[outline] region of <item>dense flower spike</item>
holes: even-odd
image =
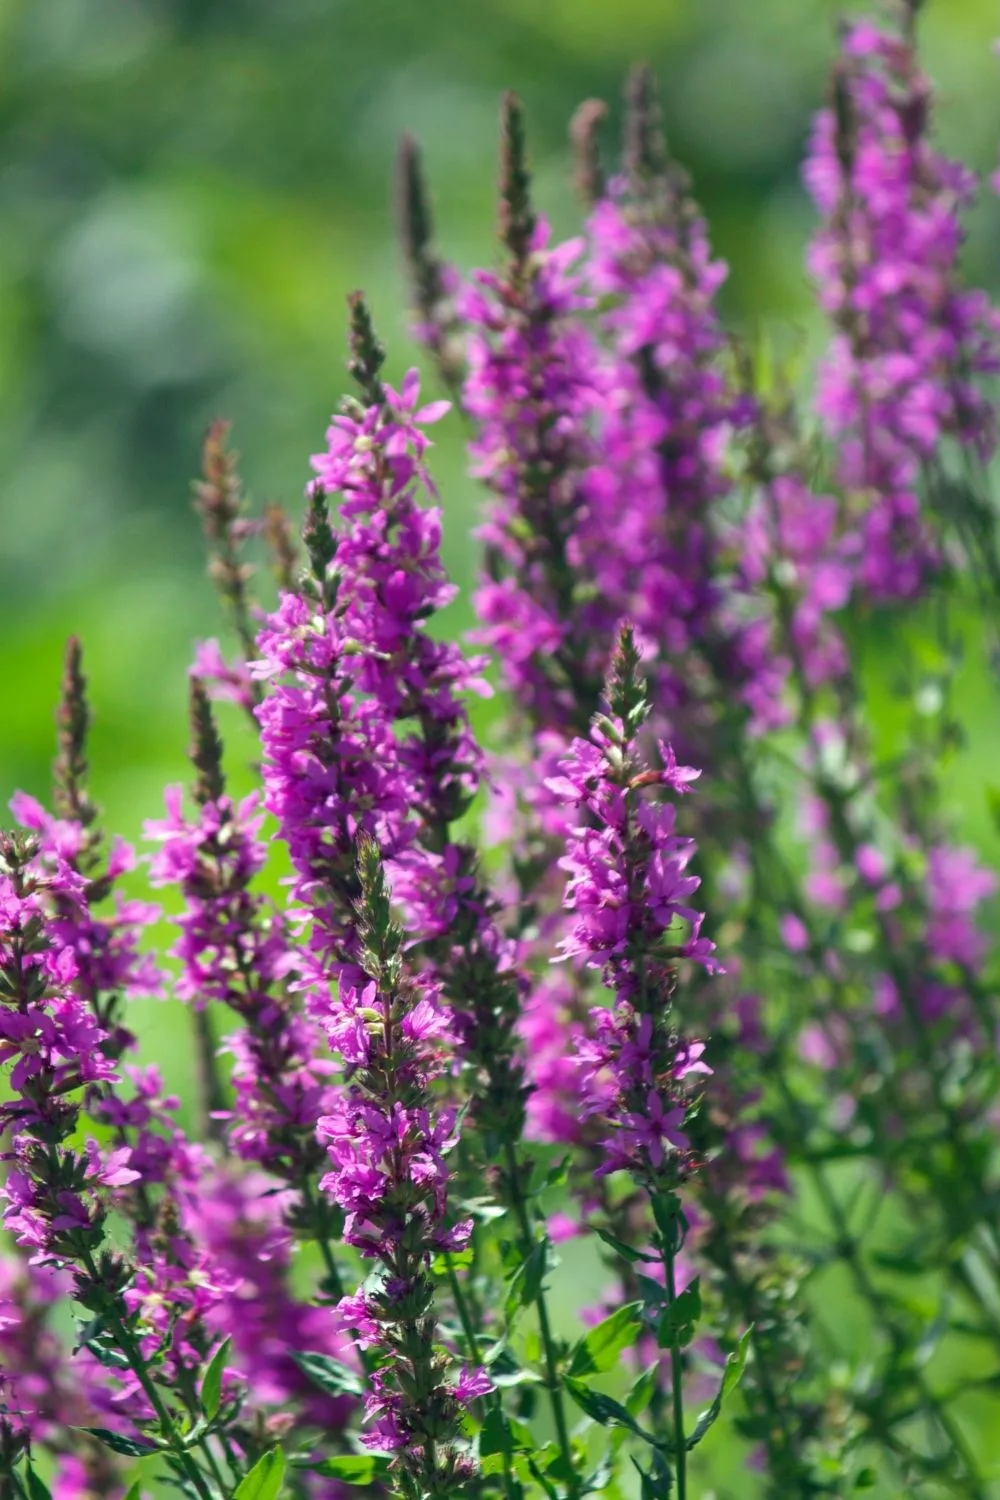
[[[712,252],[705,223],[690,198],[684,176],[668,156],[660,130],[655,83],[641,67],[632,76],[626,103],[626,171],[609,182],[607,194],[596,204],[588,224],[587,283],[603,308],[602,329],[611,351],[597,456],[585,483],[590,508],[595,594],[615,607],[611,634],[622,619],[630,620],[651,661],[656,712],[688,733],[698,718],[699,679],[708,670],[745,695],[766,723],[769,663],[760,660],[754,635],[724,615],[722,588],[727,565],[721,547],[719,503],[728,490],[727,442],[749,416],[749,404],[733,390],[723,360],[729,342],[717,309],[717,296],[728,269]]]
[[[236,1059],[231,1079],[236,1095],[227,1136],[239,1156],[257,1162],[296,1190],[295,1220],[305,1229],[314,1210],[315,1177],[324,1156],[315,1139],[315,1122],[328,1106],[330,1061],[324,1059],[320,1035],[313,1022],[295,1010],[288,986],[297,966],[295,952],[281,917],[250,886],[267,859],[257,793],[235,804],[225,791],[219,741],[204,690],[192,684],[193,759],[199,776],[195,787],[196,818],[185,818],[180,787],[167,790],[168,819],[147,824],[146,835],[160,845],[149,870],[152,884],[178,886],[187,904],[177,920],[182,936],[172,952],[182,966],[173,993],[199,1011],[212,1002],[228,1006],[245,1024],[227,1037],[226,1047]]]
[[[501,184],[501,235],[508,258],[504,273],[481,272],[461,291],[459,307],[468,329],[469,370],[463,401],[478,430],[471,446],[474,470],[496,498],[481,535],[486,547],[487,574],[476,595],[476,607],[484,626],[482,638],[500,658],[506,686],[535,722],[560,728],[580,712],[576,705],[596,701],[604,668],[600,640],[591,645],[588,602],[578,596],[574,554],[582,510],[581,471],[590,458],[585,424],[599,396],[597,351],[577,315],[589,304],[573,266],[583,252],[582,240],[551,248],[548,226],[531,209],[520,103],[511,96],[504,103]]]
[[[640,676],[641,665],[632,630],[624,626],[612,665],[607,691],[608,715],[598,715],[588,740],[575,740],[549,789],[581,810],[587,821],[571,833],[563,863],[569,875],[565,901],[574,919],[560,956],[599,969],[614,998],[613,1006],[592,1011],[593,1037],[580,1046],[583,1108],[604,1126],[604,1160],[597,1175],[626,1170],[649,1196],[656,1227],[654,1242],[664,1270],[662,1305],[646,1302],[662,1347],[670,1349],[673,1396],[673,1450],[679,1491],[684,1492],[685,1476],[681,1349],[683,1320],[678,1312],[678,1261],[688,1227],[677,1194],[695,1164],[684,1122],[694,1098],[692,1080],[709,1073],[702,1042],[679,1037],[671,1010],[677,960],[686,958],[714,971],[714,945],[699,935],[703,915],[688,903],[700,881],[686,870],[694,851],[693,842],[675,836],[675,804],[651,800],[655,788],[685,794],[699,773],[677,764],[670,747],[660,746],[660,769],[645,764],[636,741],[648,711]]]
[[[967,169],[943,156],[929,141],[931,89],[916,60],[912,18],[901,32],[860,20],[846,27],[834,79],[832,104],[817,117],[804,178],[824,219],[809,254],[822,305],[834,321],[836,332],[821,374],[816,408],[840,451],[839,477],[864,540],[859,556],[859,585],[877,598],[916,595],[940,555],[933,529],[918,497],[921,466],[939,464],[942,439],[951,436],[984,462],[996,448],[996,421],[979,378],[1000,371],[1000,321],[983,293],[962,288],[957,271],[963,232],[961,214],[974,196],[975,178]]]
[[[363,839],[358,845],[360,969],[362,987],[353,987],[342,974],[339,997],[326,1022],[331,1042],[354,1073],[336,1112],[320,1122],[320,1134],[330,1150],[330,1170],[321,1185],[345,1214],[345,1240],[381,1267],[378,1279],[339,1305],[346,1323],[385,1358],[374,1375],[367,1407],[370,1446],[397,1452],[403,1493],[433,1497],[458,1494],[474,1476],[474,1465],[457,1443],[461,1410],[493,1387],[485,1375],[463,1376],[452,1385],[446,1378],[447,1363],[435,1346],[431,1258],[463,1250],[471,1234],[472,1220],[453,1223],[448,1216],[448,1154],[457,1142],[455,1111],[435,1110],[429,1089],[447,1062],[447,1022],[430,991],[405,972],[401,933],[390,918],[388,889],[375,845]]]
[[[561,956],[600,969],[616,1000],[613,1010],[594,1010],[595,1040],[584,1050],[586,1108],[607,1118],[610,1128],[604,1172],[628,1168],[645,1181],[654,1181],[671,1152],[683,1151],[684,1081],[709,1070],[701,1060],[703,1043],[679,1041],[668,1020],[676,961],[689,958],[712,971],[714,945],[699,934],[703,916],[688,903],[700,880],[686,871],[694,851],[693,840],[676,837],[674,803],[650,801],[649,792],[658,786],[683,795],[700,773],[677,764],[669,747],[660,746],[662,769],[646,767],[637,756],[636,737],[648,710],[639,682],[640,659],[631,633],[625,629],[616,656],[607,697],[612,714],[596,721],[589,740],[575,740],[549,789],[590,817],[572,833],[563,863],[569,877],[565,900],[574,921],[561,946]]]

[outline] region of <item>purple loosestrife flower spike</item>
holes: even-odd
[[[702,1059],[705,1044],[678,1036],[671,1007],[678,958],[692,959],[710,972],[718,969],[712,944],[700,936],[702,915],[688,903],[700,881],[686,871],[694,850],[693,841],[676,836],[674,804],[649,800],[655,787],[684,794],[699,773],[677,764],[668,746],[659,746],[662,769],[646,765],[636,742],[649,710],[640,676],[640,657],[630,628],[622,628],[607,687],[608,715],[597,714],[588,740],[575,739],[550,786],[555,795],[579,807],[588,821],[571,832],[562,864],[569,876],[565,900],[573,922],[560,950],[563,957],[600,970],[614,997],[613,1008],[592,1010],[593,1036],[581,1045],[583,1110],[603,1127],[605,1158],[596,1175],[625,1170],[648,1196],[656,1227],[654,1241],[663,1264],[664,1295],[653,1316],[660,1345],[670,1350],[672,1398],[672,1447],[679,1500],[687,1495],[681,1349],[677,1270],[687,1228],[678,1192],[695,1164],[684,1122],[693,1101],[692,1080],[711,1071]]]
[[[639,201],[646,199],[654,188],[661,184],[668,170],[669,162],[662,127],[662,115],[655,75],[647,64],[638,64],[630,71],[625,92],[623,158],[630,193]]]
[[[161,845],[150,866],[154,885],[178,885],[186,905],[176,921],[182,936],[173,951],[182,968],[174,992],[198,1014],[213,1002],[226,1005],[244,1024],[227,1037],[226,1046],[236,1059],[232,1080],[237,1099],[231,1115],[217,1099],[211,1107],[229,1120],[228,1142],[236,1154],[266,1167],[293,1190],[287,1205],[292,1219],[302,1232],[317,1235],[315,1181],[324,1154],[315,1140],[315,1121],[329,1104],[328,1061],[323,1058],[322,1039],[313,1022],[296,1011],[287,988],[296,960],[283,922],[250,887],[266,861],[257,793],[236,803],[226,794],[220,741],[207,697],[195,682],[192,686],[193,760],[199,776],[194,790],[198,811],[194,820],[184,818],[180,788],[167,791],[167,819],[147,824],[146,834]]]
[[[583,569],[578,538],[584,502],[579,478],[590,459],[588,424],[598,396],[600,356],[587,330],[572,316],[589,304],[571,267],[584,248],[581,240],[550,248],[548,227],[531,208],[520,105],[506,103],[502,127],[501,238],[507,253],[503,273],[479,272],[463,290],[459,307],[468,326],[469,369],[463,404],[478,431],[470,447],[474,472],[491,489],[494,500],[480,534],[486,545],[486,572],[474,601],[484,627],[479,637],[497,653],[506,684],[535,726],[562,728],[568,719],[582,732],[597,704],[607,659],[579,588]]]
[[[823,219],[809,252],[809,267],[836,332],[820,372],[816,406],[827,432],[839,446],[838,477],[847,494],[848,512],[862,532],[857,583],[876,598],[910,597],[921,591],[940,560],[940,542],[919,495],[922,470],[938,465],[942,441],[950,436],[985,463],[997,447],[994,409],[976,382],[1000,370],[1000,319],[983,293],[962,288],[957,267],[964,234],[960,217],[976,192],[974,175],[936,151],[929,138],[931,88],[915,61],[911,9],[905,5],[903,34],[862,20],[846,25],[834,74],[832,105],[817,117],[803,176]]]
[[[471,1234],[472,1222],[449,1223],[447,1154],[457,1141],[455,1110],[435,1110],[429,1089],[448,1061],[449,1029],[432,987],[406,972],[401,931],[391,920],[389,894],[378,851],[371,838],[360,838],[357,853],[360,893],[357,908],[360,949],[353,984],[342,971],[337,1000],[331,1004],[326,1024],[332,1044],[353,1071],[335,1113],[320,1122],[320,1135],[328,1145],[331,1167],[322,1185],[346,1216],[345,1239],[381,1267],[379,1277],[339,1305],[345,1321],[381,1358],[367,1403],[371,1447],[393,1450],[403,1496],[442,1497],[463,1493],[476,1468],[458,1441],[462,1409],[493,1386],[484,1376],[448,1383],[446,1356],[437,1344],[430,1262],[436,1254],[461,1250]]]
[[[565,900],[573,922],[560,947],[561,957],[601,970],[616,1002],[613,1010],[593,1010],[595,1040],[585,1046],[585,1109],[605,1120],[609,1128],[602,1174],[627,1167],[645,1185],[654,1187],[669,1157],[684,1161],[685,1079],[709,1071],[701,1061],[702,1043],[680,1041],[669,1019],[677,960],[687,958],[715,971],[714,945],[699,935],[703,916],[688,903],[700,880],[686,871],[694,852],[694,841],[676,836],[674,805],[648,800],[647,792],[659,786],[684,794],[699,773],[677,764],[668,746],[660,745],[663,769],[645,767],[638,755],[635,738],[649,710],[639,682],[639,658],[630,629],[623,631],[607,691],[612,716],[597,715],[589,740],[574,740],[549,788],[565,802],[578,805],[589,820],[572,832],[562,864],[569,877]]]

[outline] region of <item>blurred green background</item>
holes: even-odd
[[[712,222],[716,246],[733,270],[723,296],[728,316],[748,334],[773,326],[809,360],[822,341],[802,263],[813,216],[797,175],[811,114],[823,97],[839,7],[822,0],[0,0],[0,801],[18,787],[46,796],[62,645],[70,631],[83,636],[95,716],[92,750],[94,789],[113,827],[132,839],[160,808],[163,783],[186,778],[185,674],[196,638],[222,633],[188,493],[205,424],[228,415],[252,498],[296,500],[343,387],[344,293],[366,287],[397,375],[411,360],[389,198],[395,139],[407,128],[422,140],[434,187],[441,248],[463,267],[492,262],[497,101],[503,88],[517,88],[528,107],[537,199],[563,233],[575,227],[565,124],[583,96],[617,100],[628,63],[646,58],[663,79],[667,134]],[[925,60],[941,91],[938,121],[942,142],[983,173],[994,167],[1000,128],[1000,64],[990,49],[1000,18],[995,0],[929,0],[921,21]],[[989,845],[981,788],[995,761],[996,706],[978,661],[976,620],[966,621],[972,660],[959,691],[970,717],[970,749],[952,773],[953,812],[968,838]],[[436,430],[450,569],[464,589],[476,570],[470,535],[480,498],[463,474],[460,424],[452,418]],[[968,277],[1000,291],[1000,205],[988,194],[969,224]],[[143,1022],[147,1047],[177,1083],[185,1068],[180,1019],[172,1007],[150,1007]],[[596,1268],[571,1256],[581,1297],[597,1293]],[[240,749],[248,740],[232,716],[224,727]]]

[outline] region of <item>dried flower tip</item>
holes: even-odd
[[[202,477],[193,486],[196,510],[201,517],[207,539],[213,543],[225,538],[233,522],[239,518],[242,508],[242,493],[237,471],[238,455],[229,450],[228,443],[231,424],[223,419],[218,419],[209,426],[202,445]]]
[[[509,92],[504,95],[501,107],[500,207],[499,230],[501,241],[510,252],[517,265],[523,266],[527,260],[536,223],[530,197],[530,175],[527,169],[524,109],[516,93]]]
[[[362,292],[358,291],[348,295],[350,318],[348,339],[349,349],[348,369],[361,390],[363,400],[367,406],[381,405],[385,399],[385,392],[378,376],[385,359],[385,350],[376,335],[370,312]]]
[[[648,196],[651,185],[668,173],[668,158],[662,127],[662,115],[656,78],[651,68],[644,63],[632,68],[626,84],[624,126],[624,163],[632,193],[641,198]]]
[[[70,637],[67,643],[57,716],[57,753],[53,766],[53,806],[60,817],[78,822],[85,830],[92,825],[97,815],[97,810],[86,790],[88,771],[86,748],[90,717],[86,694],[86,679],[82,670],[82,647],[77,637]]]
[[[294,580],[298,557],[292,535],[291,522],[283,506],[275,501],[264,507],[264,539],[270,554],[274,575],[279,588],[282,592],[291,592],[294,588]]]
[[[632,731],[646,719],[649,709],[641,668],[641,659],[631,624],[625,622],[621,629],[612,659],[606,690],[607,701],[612,712],[626,727],[626,733]]]
[[[604,101],[590,98],[579,105],[572,118],[570,126],[570,137],[574,161],[574,182],[578,193],[586,206],[591,207],[604,196],[606,181],[600,154],[598,135],[600,127],[607,115],[607,107]]]
[[[189,757],[198,774],[193,790],[195,798],[200,806],[220,800],[225,790],[225,780],[222,766],[223,746],[215,721],[208,695],[202,683],[196,678],[191,678],[189,708],[192,739],[189,751]]]
[[[433,233],[431,210],[419,145],[413,136],[407,133],[400,138],[396,163],[397,215],[400,237],[405,257],[415,283],[419,282],[421,270],[425,264]]]

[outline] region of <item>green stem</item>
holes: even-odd
[[[677,1492],[677,1500],[687,1500],[687,1455],[683,1406],[683,1372],[680,1346],[675,1332],[670,1347],[671,1375],[675,1461],[675,1472]],[[673,1250],[667,1250],[664,1255],[668,1301],[668,1314],[676,1300],[675,1259]]]
[[[447,1252],[445,1256],[448,1272],[449,1285],[462,1328],[470,1359],[475,1366],[482,1366],[482,1360],[477,1336],[460,1281],[455,1271],[451,1254]],[[515,1500],[514,1480],[508,1447],[504,1441],[502,1455],[505,1493],[509,1500]],[[499,1391],[494,1391],[490,1403],[502,1414],[502,1401]]]
[[[206,1007],[191,1010],[197,1086],[197,1101],[205,1138],[224,1147],[225,1133],[220,1115],[225,1109],[226,1099],[218,1065],[217,1048],[218,1044],[211,1016]]]
[[[836,1255],[846,1266],[858,1292],[866,1302],[894,1345],[899,1345],[901,1335],[885,1299],[871,1279],[862,1261],[841,1204],[830,1184],[821,1164],[809,1160],[806,1165],[834,1234]],[[968,1477],[962,1491],[972,1500],[986,1500],[986,1495],[978,1480],[975,1460],[952,1417],[929,1387],[921,1369],[914,1365],[909,1372],[913,1387],[927,1416],[939,1426],[942,1435],[962,1464]],[[783,1077],[779,1072],[779,1085],[788,1105],[797,1113],[797,1106]],[[919,1461],[919,1456],[907,1447],[909,1461]]]
[[[477,1365],[482,1363],[478,1345],[478,1339],[472,1322],[459,1279],[455,1271],[451,1252],[446,1252],[445,1257],[450,1288],[466,1342],[470,1359]]]
[[[201,1500],[215,1500],[197,1464],[190,1453],[184,1446],[173,1420],[156,1386],[149,1375],[144,1358],[137,1343],[117,1312],[109,1311],[106,1316],[120,1348],[137,1379],[159,1422],[161,1435],[169,1446],[179,1466],[193,1485]],[[99,1273],[88,1251],[82,1257],[82,1262],[94,1283],[99,1285]]]
[[[554,1345],[543,1284],[544,1276],[540,1280],[535,1300],[546,1369],[546,1382],[559,1445],[568,1473],[573,1476],[569,1481],[569,1495],[574,1496],[579,1494],[580,1487],[574,1464]],[[520,1183],[520,1168],[513,1145],[506,1141],[505,1150],[510,1200],[516,1216],[520,1233],[522,1254],[526,1257],[533,1251],[537,1242],[533,1233]]]

